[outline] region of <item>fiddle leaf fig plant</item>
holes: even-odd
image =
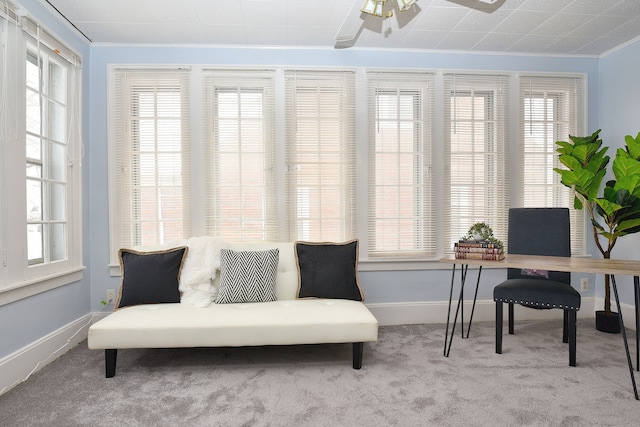
[[[599,137],[600,129],[589,136],[569,136],[570,141],[556,141],[559,160],[566,168],[553,168],[561,177],[561,183],[575,191],[574,208],[586,210],[590,218],[595,244],[605,259],[610,259],[611,253],[619,237],[640,232],[640,132],[635,138],[630,135],[625,136],[625,147],[617,149],[611,169],[615,178],[606,182],[600,196],[599,193],[611,158],[607,154],[608,149]],[[611,312],[611,305],[609,277],[605,275],[605,312]]]

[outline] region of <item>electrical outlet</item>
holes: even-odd
[[[106,292],[106,300],[107,304],[113,304],[115,301],[115,290],[113,289],[107,289]]]
[[[581,278],[581,291],[583,292],[587,292],[588,290],[588,279],[586,278]]]

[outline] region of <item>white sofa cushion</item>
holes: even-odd
[[[180,304],[158,304],[127,307],[113,313],[91,326],[88,339],[89,349],[153,348],[281,345],[323,343],[343,343],[377,341],[379,323],[362,302],[347,300],[325,299],[287,300],[259,303],[213,304],[205,308],[195,308]]]

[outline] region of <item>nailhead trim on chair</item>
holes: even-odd
[[[575,307],[552,304],[547,304],[535,302],[524,301],[510,300],[499,298],[493,300],[497,302],[510,303],[519,304],[523,304],[531,306],[539,306],[545,308],[557,308],[573,310],[577,311],[580,309]]]

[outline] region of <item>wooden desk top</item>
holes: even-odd
[[[625,260],[594,258],[561,257],[506,254],[505,259],[498,261],[488,260],[458,259],[452,254],[439,259],[439,263],[464,264],[472,266],[481,266],[499,268],[525,268],[530,269],[603,274],[635,276],[640,276],[640,261],[634,260]]]

